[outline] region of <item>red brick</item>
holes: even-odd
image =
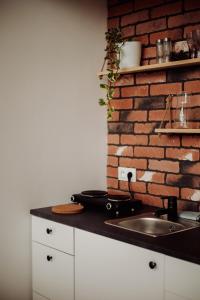
[[[196,201],[200,201],[200,193],[199,189],[198,189],[182,188],[181,191],[181,198],[184,199]]]
[[[118,166],[118,158],[113,156],[108,156],[107,158],[107,162],[108,166]]]
[[[164,173],[148,171],[137,171],[137,180],[141,181],[150,182],[160,183],[164,183],[165,175]]]
[[[123,27],[121,30],[123,37],[123,38],[127,38],[133,36],[135,33],[135,27],[132,25],[128,25],[130,26]]]
[[[169,118],[169,113],[168,111],[165,115],[165,110],[153,110],[149,112],[149,121],[162,121],[164,116],[165,116],[165,120],[168,120]]]
[[[139,98],[135,97],[134,100],[134,108],[136,109],[147,110],[149,111],[155,109],[165,109],[166,105],[165,96],[149,96],[147,97],[141,97]]]
[[[144,34],[156,31],[160,31],[164,29],[166,29],[166,18],[160,18],[162,19],[157,19],[155,20],[142,23],[136,25],[136,32],[138,35],[143,34]]]
[[[149,39],[148,35],[140,35],[142,36],[138,36],[137,39],[139,41],[143,44],[141,45],[147,46],[149,43]]]
[[[150,158],[149,163],[149,169],[151,170],[155,170],[167,172],[178,173],[179,171],[179,163],[177,162],[166,160],[151,160]]]
[[[114,98],[119,98],[120,96],[120,89],[119,88],[115,88],[114,91],[113,99]]]
[[[118,111],[114,111],[112,114],[112,117],[110,121],[119,121],[119,112]]]
[[[162,202],[160,198],[155,196],[150,196],[152,195],[146,194],[134,193],[134,198],[137,200],[141,200],[143,204],[145,204],[151,206],[162,207]]]
[[[174,94],[180,93],[182,90],[182,84],[180,83],[170,83],[166,84],[161,84],[151,85],[150,90],[150,95],[168,95],[169,93]]]
[[[159,83],[166,82],[166,72],[162,71],[156,71],[158,72],[144,73],[140,73],[136,74],[136,84],[143,84],[148,83],[146,84],[155,83]]]
[[[121,138],[121,144],[124,145],[147,145],[148,141],[148,137],[145,135],[122,135]]]
[[[130,195],[128,191],[127,192],[113,189],[109,188],[108,187],[107,191],[109,194],[114,195],[128,195],[129,196]]]
[[[133,107],[133,103],[132,99],[128,98],[126,99],[119,99],[119,100],[117,99],[111,100],[111,105],[117,110],[122,110],[131,109]]]
[[[119,144],[119,135],[115,134],[109,134],[108,137],[108,144]]]
[[[119,20],[121,19],[117,18],[110,18],[112,19],[108,19],[108,28],[114,28],[119,27]]]
[[[144,66],[145,65],[149,65],[150,63],[149,64],[149,59],[145,59],[144,61],[142,58],[141,63],[141,65]]]
[[[111,167],[107,167],[107,176],[109,177],[113,177],[118,178],[118,168]]]
[[[184,91],[190,93],[196,93],[200,92],[200,80],[197,80],[193,81],[189,81],[184,83]]]
[[[152,9],[151,12],[151,16],[152,18],[156,18],[164,16],[172,15],[178,13],[180,13],[182,10],[182,3],[180,0],[179,2],[171,3],[166,4]]]
[[[148,94],[148,86],[144,85],[146,86],[138,86],[126,87],[122,87],[121,91],[122,93],[122,97],[126,97],[139,96],[147,96]]]
[[[189,135],[191,136],[183,136],[182,139],[182,146],[196,148],[200,148],[200,136],[198,135],[193,136]]]
[[[164,158],[164,150],[163,148],[153,147],[142,147],[136,146],[134,149],[134,156],[136,157],[140,157],[157,158]]]
[[[116,81],[115,86],[122,86],[133,85],[134,83],[134,79],[133,74],[130,74],[126,75],[120,75],[119,79]]]
[[[142,58],[145,59],[154,57],[153,58],[157,57],[156,56],[156,47],[145,47],[147,48],[143,48]]]
[[[194,163],[189,163],[186,165],[184,164],[181,169],[182,173],[189,174],[191,174],[200,175],[200,163],[196,162]]]
[[[135,183],[131,183],[131,191],[136,192],[140,192],[145,193],[146,191],[146,184],[143,182],[133,182]],[[128,182],[124,181],[120,181],[120,189],[123,190],[128,191]]]
[[[156,58],[151,58],[153,59],[149,59],[149,63],[150,65],[154,64],[158,63],[157,62]]]
[[[170,17],[169,16],[168,22],[168,26],[169,28],[178,27],[192,23],[196,23],[200,22],[200,15],[199,11],[193,11],[195,12],[191,12],[183,14]]]
[[[146,169],[147,167],[147,160],[145,159],[140,159],[124,158],[120,158],[120,163],[118,164],[122,167],[131,167],[139,169]]]
[[[144,21],[148,19],[148,10],[145,10],[135,13],[130,14],[122,17],[121,20],[121,26],[127,26],[125,25],[135,24],[135,23]]]
[[[110,155],[116,155],[117,149],[118,151],[118,146],[108,145],[107,150],[107,154]]]
[[[123,156],[127,156],[132,157],[133,155],[133,147],[129,146],[118,146],[120,147],[116,146],[110,145],[108,147],[108,155]]]
[[[135,123],[134,126],[134,133],[139,133],[139,134],[143,133],[143,134],[147,133],[145,134],[151,133],[154,129],[156,125],[156,123]]]
[[[118,187],[118,180],[114,178],[107,178],[107,187],[109,188],[113,188],[117,189]]]
[[[199,8],[200,8],[200,1],[196,0],[185,0],[184,2],[184,6],[185,10],[193,10]]]
[[[118,3],[118,0],[108,0],[108,6],[110,6],[114,5]]]
[[[178,198],[179,194],[179,189],[177,187],[173,187],[169,186],[166,187],[166,185],[162,185],[151,183],[149,183],[148,186],[148,192],[151,194],[163,196],[177,196]]]
[[[191,149],[187,149],[171,148],[167,148],[166,151],[166,158],[169,158],[179,160],[185,160],[198,161],[199,159],[199,150]]]
[[[177,185],[177,181],[178,183],[181,179],[182,177],[181,173],[180,175],[171,174],[167,174],[166,179],[166,183],[170,185]]]
[[[189,100],[187,104],[187,107],[193,107],[200,106],[200,99],[199,95],[190,95],[189,98]],[[178,101],[179,97],[173,97],[172,100],[172,107],[175,108],[177,107],[177,99]]]
[[[132,1],[129,1],[129,2],[119,5],[112,7],[111,6],[108,10],[108,16],[111,17],[123,15],[129,13],[131,13],[133,9],[133,6]]]
[[[151,44],[155,44],[158,38],[159,39],[164,39],[166,37],[170,38],[173,41],[180,40],[182,37],[183,29],[181,28],[177,28],[177,29],[161,31],[161,32],[152,33],[150,36],[150,42]]]
[[[131,111],[126,114],[124,112],[121,116],[121,119],[124,121],[139,121],[137,120],[142,121],[146,121],[147,119],[147,112],[145,111],[141,111],[137,110],[139,111]]]
[[[169,71],[168,74],[168,81],[172,82],[177,81],[184,80],[199,79],[200,77],[200,71],[199,67],[193,67],[191,68],[179,69],[174,72],[174,70]]]
[[[186,34],[193,31],[193,30],[200,29],[200,25],[198,24],[194,24],[196,25],[191,25],[184,27],[184,37],[186,37]]]
[[[136,0],[135,3],[135,10],[144,9],[142,8],[152,7],[152,6],[161,4],[165,1],[163,0]]]
[[[161,135],[162,136],[155,135],[151,135],[150,137],[150,141],[149,145],[160,146],[173,146],[175,147],[180,146],[180,138],[179,136],[175,136]]]

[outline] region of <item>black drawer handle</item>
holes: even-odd
[[[52,229],[48,228],[46,230],[47,234],[51,234],[52,233]]]
[[[150,269],[155,269],[157,265],[156,262],[152,261],[150,261],[149,264]]]
[[[50,261],[54,258],[52,256],[48,255],[47,256],[47,261]]]

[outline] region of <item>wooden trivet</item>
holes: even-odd
[[[80,204],[64,204],[60,205],[57,205],[52,207],[52,212],[59,214],[74,214],[82,212],[82,210],[85,208]]]

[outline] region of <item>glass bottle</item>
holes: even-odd
[[[163,44],[161,39],[158,39],[156,43],[156,59],[157,63],[162,63],[163,61]]]
[[[171,59],[172,48],[172,44],[170,39],[166,37],[163,42],[163,61],[165,62],[169,62]]]

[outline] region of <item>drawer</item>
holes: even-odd
[[[36,242],[32,242],[32,271],[33,269],[32,278],[32,283],[34,292],[40,295],[45,295],[42,297],[52,300],[74,300],[74,256],[67,254],[40,244]]]
[[[73,255],[74,253],[74,231],[73,227],[68,226],[38,217],[32,216],[32,240],[48,246]]]
[[[184,299],[193,300],[199,300],[200,298],[200,285],[199,281],[200,275],[200,266],[196,264],[177,259],[167,256],[166,257],[166,269],[165,280],[166,278],[165,286],[165,290],[168,292],[174,293],[175,295],[180,296]]]

